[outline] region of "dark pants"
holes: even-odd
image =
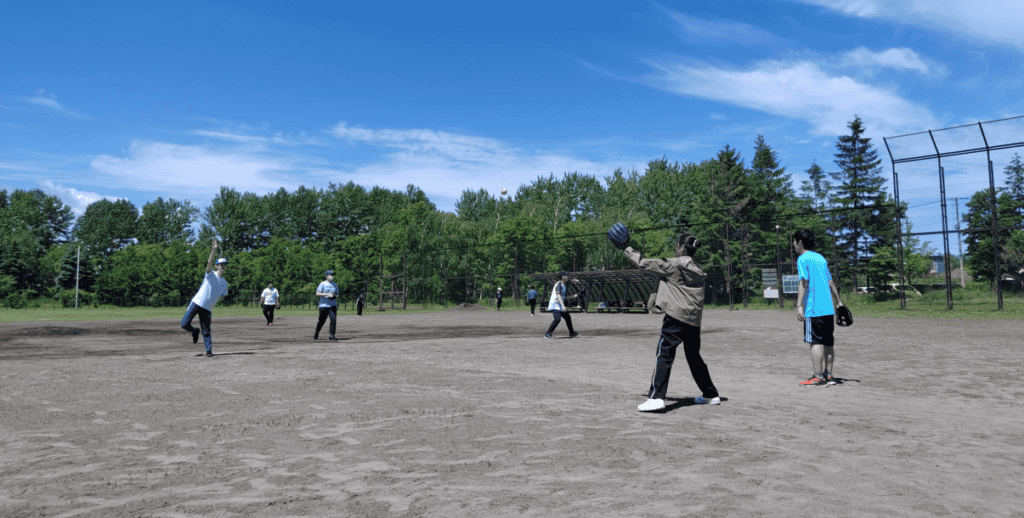
[[[502,299],[500,298],[498,298],[496,304],[496,310],[500,310],[502,303]]]
[[[570,335],[574,334],[574,331],[570,314],[567,312],[563,312],[556,310],[552,311],[553,317],[553,321],[547,330],[547,334],[551,334],[556,328],[563,317],[564,317],[567,327],[569,331]]]
[[[720,396],[712,381],[707,367],[700,354],[700,328],[682,322],[666,315],[664,319],[660,339],[658,343],[658,353],[657,360],[648,397],[654,399],[664,399],[665,397],[677,346],[682,342],[684,348],[684,352],[692,377],[705,398],[712,398]]]
[[[528,302],[530,306],[530,311],[531,315],[535,314],[536,300],[537,299],[528,299]]]
[[[268,324],[272,323],[274,318],[275,305],[272,304],[268,305],[263,305],[263,314],[266,319]]]
[[[330,319],[329,332],[329,336],[334,337],[336,330],[336,307],[319,307],[319,317],[316,332],[318,335],[328,317]]]
[[[364,305],[362,302],[357,302],[356,306],[357,314],[357,315],[361,316],[362,314],[363,309]]]
[[[204,344],[207,352],[212,352],[211,324],[212,318],[212,312],[199,306],[192,301],[186,311],[181,321],[181,328],[193,334],[197,330],[190,324],[198,314],[200,322],[200,326],[204,341]]]

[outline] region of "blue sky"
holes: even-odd
[[[187,199],[204,208],[222,185],[258,193],[347,182],[398,189],[415,183],[443,210],[451,210],[463,189],[513,190],[543,175],[577,171],[603,178],[617,168],[642,170],[651,158],[694,163],[711,157],[728,143],[749,162],[757,134],[764,135],[798,185],[814,160],[832,172],[836,139],[856,114],[862,118],[892,177],[882,137],[1024,115],[1024,3],[1014,0],[965,3],[948,0],[780,0],[776,1],[664,2],[230,2],[5,2],[0,22],[0,188],[41,188],[66,200],[78,214],[97,198],[128,198],[139,208],[156,197]],[[899,165],[901,196],[911,202],[915,231],[936,229],[940,219],[935,162]],[[983,155],[946,163],[948,197],[966,196],[988,185]],[[1012,151],[994,155],[998,182]],[[1009,139],[1024,134],[1021,124],[1004,128]]]

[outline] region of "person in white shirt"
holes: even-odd
[[[575,332],[573,327],[572,320],[566,306],[565,299],[567,291],[568,274],[564,271],[559,273],[559,279],[554,286],[549,301],[548,311],[553,314],[553,320],[548,329],[545,338],[549,339],[553,339],[552,333],[564,317],[569,333],[569,338],[575,338],[579,336],[579,333]]]
[[[326,270],[324,281],[320,283],[316,289],[316,296],[320,298],[318,305],[319,313],[318,322],[314,336],[314,340],[318,340],[320,332],[326,320],[330,318],[329,335],[329,340],[337,340],[335,335],[336,329],[336,325],[337,303],[336,299],[339,293],[339,287],[333,282],[334,274],[333,270]]]
[[[197,343],[200,332],[202,333],[207,357],[213,357],[211,331],[212,310],[218,300],[228,294],[228,283],[224,278],[227,260],[223,258],[218,259],[214,262],[219,247],[215,237],[211,246],[211,251],[206,268],[206,272],[203,283],[188,307],[181,321],[181,328],[192,333],[193,343]],[[197,315],[199,316],[201,331],[190,324]]]
[[[280,310],[280,304],[279,300],[280,294],[278,290],[274,287],[272,283],[268,283],[267,288],[261,293],[261,306],[268,326],[273,326],[274,312],[275,308]]]

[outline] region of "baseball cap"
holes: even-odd
[[[216,260],[215,264],[225,264],[228,262],[227,259],[222,257]]]
[[[559,275],[559,277],[563,276],[567,276],[568,275],[566,271],[560,271],[558,275]]]
[[[327,270],[325,273],[325,275],[334,275],[335,272],[332,270]]]

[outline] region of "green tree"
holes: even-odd
[[[973,232],[966,232],[967,255],[965,265],[972,276],[989,281],[995,290],[995,272],[997,255],[1001,256],[1006,251],[1004,247],[1010,238],[1011,230],[1007,229],[997,231],[999,246],[997,250],[991,233],[992,218],[990,192],[987,188],[976,192],[967,203],[967,211],[963,216],[964,223],[968,229],[985,229]],[[1009,227],[1019,225],[1024,221],[1018,209],[1018,204],[1006,190],[998,194],[996,202],[998,227]]]
[[[56,281],[60,288],[66,290],[74,290],[76,286],[76,271],[79,290],[93,291],[97,273],[94,262],[87,252],[79,256],[79,244],[71,243],[63,248],[63,253],[58,266]]]
[[[1019,155],[1015,153],[1009,164],[1003,169],[1006,176],[1005,186],[1009,193],[1011,198],[1017,202],[1018,206],[1018,213],[1024,216],[1024,165]]]
[[[464,190],[455,205],[457,216],[465,221],[472,222],[482,221],[490,218],[496,215],[497,207],[497,200],[494,196],[490,195],[486,189],[481,188],[477,191],[468,190]]]
[[[124,248],[134,240],[137,232],[138,212],[134,205],[127,200],[121,199],[115,202],[103,199],[89,205],[81,217],[79,217],[74,228],[73,235],[77,241],[102,260],[115,251]]]
[[[831,175],[836,182],[834,201],[836,206],[841,209],[835,216],[837,243],[842,260],[851,262],[852,291],[857,291],[859,264],[868,258],[875,250],[891,245],[895,235],[894,211],[890,201],[883,189],[885,181],[882,175],[881,161],[870,139],[864,136],[865,129],[860,118],[856,117],[848,125],[851,134],[839,137],[836,146],[837,151],[835,163],[840,167],[840,171]]]
[[[904,272],[910,282],[920,279],[930,271],[932,263],[931,257],[937,253],[936,249],[930,245],[930,242],[923,242],[919,237],[912,235],[913,231],[913,223],[908,219],[906,223],[905,231],[902,235],[903,239],[904,267]]]
[[[810,179],[803,181],[800,190],[804,198],[808,199],[812,203],[814,207],[820,210],[826,208],[826,201],[830,198],[832,190],[832,184],[827,179],[827,174],[816,162],[806,171]]]
[[[142,244],[165,244],[176,240],[185,241],[192,241],[194,237],[194,230],[192,225],[198,218],[199,210],[187,200],[182,202],[171,198],[165,201],[161,196],[157,199],[144,205],[138,221],[138,241]]]
[[[67,242],[73,218],[71,208],[57,197],[48,195],[39,189],[29,190],[19,190],[12,191],[9,200],[4,192],[5,203],[0,203],[0,225],[5,226],[11,232],[22,230],[29,232],[44,250],[61,243]]]

